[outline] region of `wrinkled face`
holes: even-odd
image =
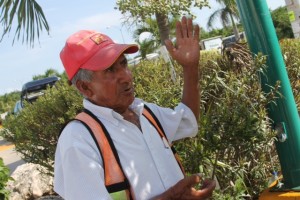
[[[92,82],[87,83],[91,94],[87,96],[89,100],[98,105],[110,108],[119,113],[123,113],[127,109],[134,99],[134,92],[132,75],[127,65],[127,60],[124,55],[121,55],[112,66],[105,70],[101,71],[97,71],[93,73]]]

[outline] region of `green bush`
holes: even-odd
[[[8,200],[9,192],[9,191],[5,189],[6,184],[9,180],[13,180],[12,179],[9,174],[10,172],[9,168],[4,165],[3,160],[4,159],[0,158],[0,199],[4,200]]]
[[[66,81],[62,80],[56,83],[55,87],[48,88],[44,96],[39,97],[37,101],[32,104],[26,103],[24,109],[16,116],[13,115],[4,121],[4,125],[5,129],[3,129],[2,134],[7,139],[16,145],[16,149],[22,156],[24,160],[47,167],[51,172],[53,169],[54,155],[57,141],[59,136],[60,130],[66,122],[67,122],[75,116],[76,112],[82,108],[82,98],[78,92],[72,87],[70,87]]]
[[[255,198],[267,185],[267,179],[270,175],[269,170],[273,170],[272,165],[278,165],[278,163],[271,163],[270,156],[270,151],[274,152],[272,144],[273,137],[266,111],[266,105],[273,100],[273,91],[269,94],[263,94],[260,88],[259,77],[258,73],[264,70],[265,57],[259,56],[253,59],[245,48],[238,49],[241,60],[236,60],[229,56],[223,57],[215,51],[205,52],[201,57],[201,65],[199,73],[202,74],[200,82],[201,90],[201,117],[199,123],[199,133],[197,137],[192,139],[187,139],[176,144],[177,149],[182,157],[183,163],[188,173],[196,173],[201,172],[211,177],[213,170],[222,189],[215,195],[215,199],[224,199],[227,195],[237,197],[248,194]],[[178,79],[173,83],[170,77],[168,65],[160,63],[152,64],[145,62],[133,70],[136,84],[137,95],[148,101],[153,101],[160,105],[173,107],[180,101],[181,95],[182,82],[181,75],[182,71],[180,67],[175,64]]]
[[[267,115],[266,105],[273,100],[273,91],[269,94],[265,94],[260,90],[259,73],[265,69],[265,57],[259,56],[253,59],[247,54],[247,49],[239,49],[245,55],[239,55],[238,58],[245,58],[239,61],[230,56],[221,58],[203,63],[202,70],[202,77],[200,83],[202,87],[201,96],[201,116],[199,124],[199,134],[194,140],[185,140],[182,149],[186,149],[182,155],[189,172],[199,171],[210,177],[214,174],[217,178],[221,188],[218,195],[213,199],[224,199],[228,196],[239,198],[244,195],[250,195],[253,199],[266,187],[267,179],[270,175],[269,170],[272,170],[272,165],[279,165],[271,162],[269,154],[272,150],[273,133],[272,133]]]
[[[247,49],[241,46],[226,52],[223,56],[215,52],[205,52],[201,54],[201,66],[199,70],[201,77],[200,83],[201,105],[201,117],[199,121],[199,134],[194,138],[178,142],[175,145],[183,160],[187,173],[204,173],[206,177],[216,176],[221,187],[214,195],[214,199],[238,199],[246,195],[256,198],[262,190],[266,188],[270,171],[279,169],[273,143],[274,135],[270,127],[270,121],[267,116],[266,106],[273,101],[277,91],[275,86],[268,94],[261,92],[258,73],[263,73],[265,69],[265,58],[259,55],[253,60]],[[45,95],[40,98],[33,104],[27,104],[24,110],[17,116],[11,116],[4,121],[3,136],[16,144],[16,150],[22,154],[25,160],[43,165],[52,171],[56,144],[60,130],[67,121],[73,118],[82,107],[82,96],[72,87],[68,86],[65,81],[61,81],[54,87],[48,89]],[[162,106],[173,107],[181,100],[182,90],[182,68],[173,62],[176,73],[176,81],[171,80],[170,65],[160,60],[156,62],[144,61],[132,69],[135,84],[136,96],[145,100]],[[291,82],[293,87],[297,87],[299,76],[298,58],[295,52],[300,52],[298,47],[295,43],[290,48],[288,41],[282,43],[286,58],[288,71],[291,75]]]
[[[173,107],[179,103],[181,99],[182,93],[181,87],[182,83],[181,74],[181,70],[175,65],[174,69],[176,74],[175,80],[172,80],[171,75],[171,65],[160,60],[160,61],[153,63],[148,61],[144,61],[140,63],[138,67],[132,68],[132,72],[134,77],[134,84],[135,89],[136,97],[141,98],[148,102],[152,102],[165,107]]]
[[[20,92],[10,92],[12,93],[2,95],[1,97],[0,95],[0,113],[8,112],[10,114],[12,113],[17,100],[20,98]]]
[[[295,100],[296,103],[298,108],[298,111],[300,111],[300,39],[285,39],[280,41],[280,43],[283,55],[288,73]]]

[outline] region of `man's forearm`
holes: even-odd
[[[198,121],[200,110],[199,106],[200,100],[200,96],[199,91],[200,93],[199,81],[198,66],[190,66],[188,67],[183,67],[184,71],[183,72],[183,77],[184,81],[183,86],[183,90],[182,103],[183,103],[191,109],[195,116]]]

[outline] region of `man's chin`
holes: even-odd
[[[135,97],[134,94],[131,99],[132,100],[128,100],[130,101],[128,102],[130,106],[134,101]]]
[[[121,101],[123,102],[120,102],[123,108],[124,108],[128,109],[130,105],[134,102],[135,96],[133,95],[131,96],[126,98],[125,100],[125,98]]]

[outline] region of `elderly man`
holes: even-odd
[[[137,45],[116,44],[106,35],[92,31],[80,31],[70,36],[60,55],[69,79],[85,98],[83,102],[85,110],[77,116],[75,120],[66,125],[59,138],[55,158],[55,175],[54,188],[57,193],[67,200],[85,199],[89,200],[110,199],[205,199],[210,197],[215,187],[215,182],[210,180],[204,180],[197,174],[185,177],[183,170],[170,145],[173,141],[188,137],[195,136],[198,130],[197,121],[199,114],[199,97],[198,78],[199,52],[199,27],[192,24],[192,20],[183,17],[176,27],[176,47],[170,40],[166,40],[166,47],[171,55],[183,68],[184,84],[182,101],[174,110],[143,101],[134,97],[133,79],[124,54],[135,53],[138,49]],[[201,182],[200,190],[193,188]]]

